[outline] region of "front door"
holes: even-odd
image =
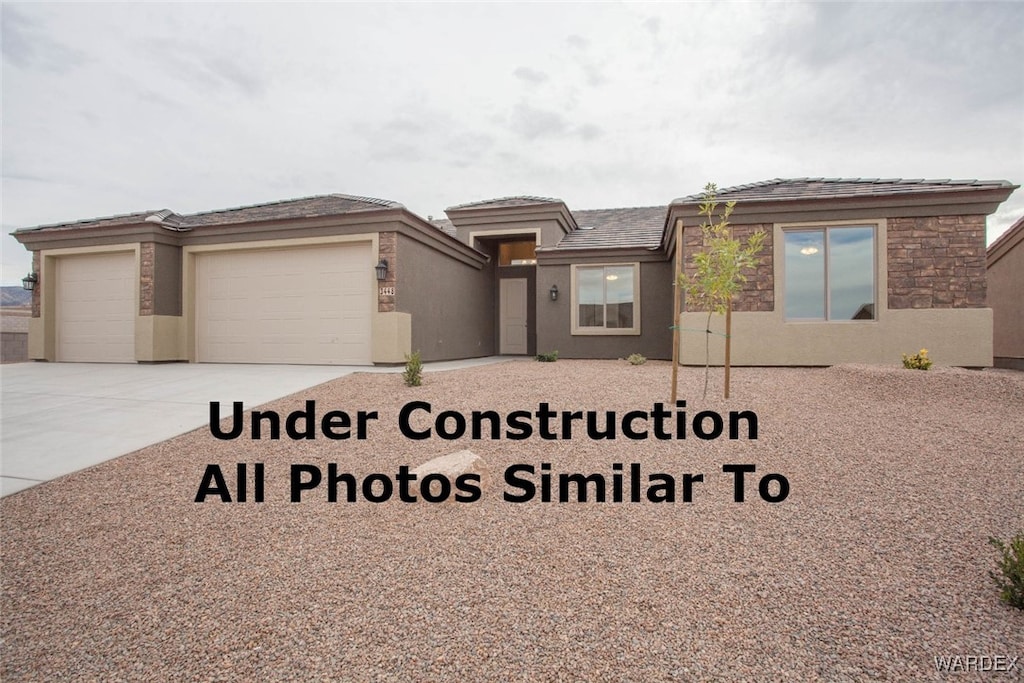
[[[527,340],[527,279],[523,278],[499,279],[499,326],[500,330],[499,353],[503,355],[524,355],[528,353]]]

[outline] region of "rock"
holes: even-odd
[[[434,458],[413,469],[412,473],[416,474],[418,479],[430,474],[441,474],[447,477],[453,483],[460,475],[470,473],[480,475],[480,486],[482,490],[487,486],[488,480],[485,461],[478,455],[467,449]]]

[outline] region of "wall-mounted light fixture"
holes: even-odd
[[[22,279],[23,289],[29,291],[33,291],[38,281],[38,278],[35,272],[32,272]]]
[[[386,280],[387,275],[388,271],[388,263],[386,259],[382,258],[379,262],[375,267],[376,275],[378,281],[382,281]]]
[[[559,291],[557,285],[552,285],[549,291],[550,297],[552,301],[557,301]]]

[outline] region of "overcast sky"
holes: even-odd
[[[160,208],[186,213],[334,192],[393,199],[425,217],[458,203],[521,193],[559,197],[572,209],[663,205],[712,181],[724,186],[775,178],[808,176],[1002,179],[1024,183],[1024,3],[914,4],[217,4],[22,4],[2,3],[2,164],[3,284],[18,284],[31,267],[28,252],[6,234],[20,227]],[[989,242],[1024,213],[1024,188],[989,218]]]

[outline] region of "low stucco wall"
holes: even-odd
[[[884,311],[879,320],[870,322],[784,322],[778,313],[739,312],[732,315],[732,365],[826,366],[844,363],[899,364],[903,353],[914,354],[924,347],[936,365],[972,367],[988,367],[992,365],[992,310],[987,308],[963,309],[912,309]],[[705,361],[706,313],[683,313],[681,321],[680,356],[683,365],[702,365]],[[724,316],[714,315],[711,328],[718,333],[711,335],[711,363],[719,366],[724,360]]]
[[[184,319],[180,316],[153,315],[136,317],[135,330],[135,338],[136,358],[137,362],[167,362],[188,360],[184,340]]]

